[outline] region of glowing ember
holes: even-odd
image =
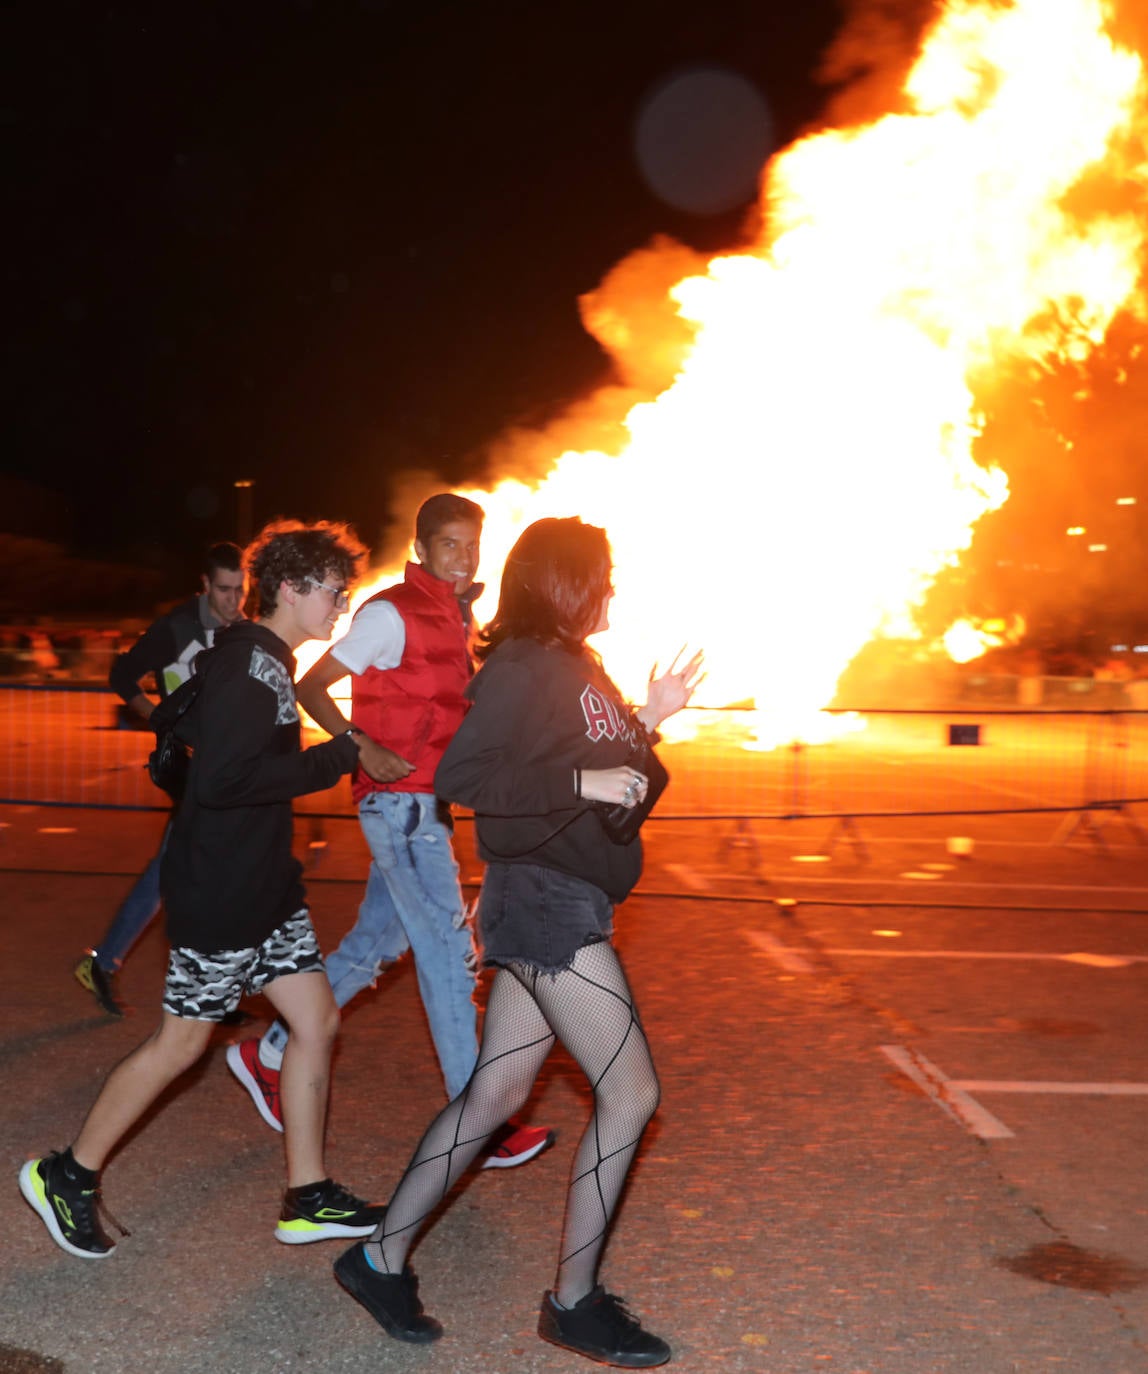
[[[865,127],[826,131],[796,143],[769,164],[763,186],[765,234],[752,250],[713,259],[702,274],[682,276],[669,292],[684,325],[659,319],[658,261],[680,261],[687,251],[668,242],[634,255],[584,307],[628,381],[649,382],[633,359],[675,359],[671,375],[624,414],[625,441],[613,455],[575,445],[618,429],[620,388],[614,387],[561,423],[562,443],[546,451],[546,434],[504,444],[505,471],[520,471],[543,450],[546,476],[467,492],[488,511],[482,571],[491,589],[477,611],[481,619],[493,610],[501,561],[523,524],[545,515],[578,514],[609,529],[617,565],[612,630],[599,641],[607,665],[626,690],[640,696],[651,663],[686,642],[706,648],[708,676],[698,699],[713,704],[755,701],[765,739],[790,737],[832,697],[840,673],[869,639],[906,629],[936,576],[970,545],[976,520],[1008,499],[1003,472],[981,468],[972,456],[980,425],[973,387],[1006,361],[1081,358],[1099,343],[1118,310],[1144,311],[1136,286],[1146,226],[1099,189],[1136,177],[1135,140],[1147,131],[1140,59],[1108,38],[1099,0],[1018,0],[1014,5],[951,3],[930,30],[905,85],[903,110]]]

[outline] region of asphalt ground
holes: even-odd
[[[645,879],[619,914],[619,942],[657,1060],[664,1092],[606,1254],[602,1277],[674,1348],[674,1368],[783,1374],[1143,1374],[1148,1366],[1148,855],[1131,824],[1148,816],[1112,814],[1096,835],[1059,816],[863,820],[846,830],[827,822],[652,821]],[[341,1243],[286,1248],[272,1238],[282,1182],[282,1140],[265,1127],[223,1063],[227,1033],[125,1141],[105,1172],[105,1200],[132,1232],[107,1262],[80,1262],[57,1249],[15,1188],[21,1162],[70,1140],[105,1073],[153,1027],[167,952],[158,927],[142,940],[121,975],[122,992],[139,1011],[119,1022],[101,1015],[70,975],[81,948],[96,938],[159,839],[161,815],[10,806],[0,808],[0,1085],[10,1224],[0,1255],[0,1370],[7,1374],[216,1374],[412,1370],[522,1374],[590,1368],[586,1361],[540,1342],[534,1331],[539,1298],[551,1281],[567,1171],[589,1104],[577,1070],[557,1052],[540,1080],[529,1114],[559,1131],[555,1149],[520,1170],[477,1172],[462,1185],[414,1253],[424,1298],[448,1334],[429,1349],[393,1343],[335,1284],[330,1269]],[[347,1008],[335,1071],[327,1145],[332,1174],[379,1201],[387,1197],[442,1093],[411,970],[403,966]],[[354,918],[366,861],[356,824],[312,815],[298,824],[316,926],[330,948]],[[478,878],[465,823],[458,839],[467,881]],[[972,839],[971,856],[951,856],[948,839]]]

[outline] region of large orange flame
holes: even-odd
[[[1000,619],[992,619],[978,624],[967,618],[960,618],[951,625],[942,637],[944,648],[954,663],[967,663],[981,658],[989,649],[1018,644],[1026,629],[1023,617],[1015,616],[1010,622]]]
[[[700,272],[682,276],[668,292],[685,327],[672,380],[623,415],[624,442],[610,451],[554,449],[540,481],[510,480],[466,492],[485,507],[484,573],[492,584],[478,615],[493,610],[500,564],[523,524],[546,515],[577,515],[608,528],[616,561],[613,625],[598,645],[622,687],[640,697],[650,664],[688,642],[706,649],[708,676],[699,698],[715,705],[753,698],[769,738],[789,738],[831,697],[843,668],[872,637],[906,631],[935,577],[970,545],[976,520],[1008,499],[1006,478],[973,457],[981,422],[973,387],[1005,361],[1086,357],[1120,310],[1144,311],[1136,283],[1146,238],[1143,218],[1112,209],[1115,197],[1081,192],[1088,180],[1145,177],[1142,63],[1108,36],[1100,0],[1017,0],[1009,6],[960,0],[946,5],[926,37],[902,92],[904,108],[864,127],[823,131],[795,144],[771,161],[763,180],[764,233],[750,250],[715,258]],[[651,316],[645,272],[629,296],[585,303],[627,369]],[[663,244],[638,256],[682,260],[681,246]],[[618,388],[602,400],[618,414]]]

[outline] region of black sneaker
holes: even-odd
[[[114,975],[103,969],[98,963],[94,954],[89,951],[77,964],[73,970],[74,976],[81,985],[92,994],[102,1010],[111,1016],[123,1017],[125,1009],[115,996],[113,983]]]
[[[336,1277],[341,1286],[365,1308],[386,1332],[397,1339],[412,1343],[432,1343],[444,1334],[440,1323],[426,1314],[418,1295],[418,1279],[408,1265],[401,1274],[382,1274],[369,1265],[361,1241],[343,1253],[333,1265]]]
[[[370,1235],[385,1216],[385,1207],[366,1203],[330,1179],[326,1179],[317,1185],[309,1185],[304,1189],[293,1188],[286,1191],[279,1221],[275,1233],[277,1239],[288,1244],[303,1244],[330,1239]]]
[[[99,1187],[85,1189],[78,1181],[68,1176],[61,1153],[54,1152],[45,1157],[28,1161],[19,1172],[19,1187],[25,1199],[39,1215],[55,1242],[67,1252],[80,1258],[101,1259],[114,1253],[115,1244],[104,1231],[98,1216],[100,1201]]]
[[[643,1329],[637,1319],[625,1309],[621,1298],[608,1293],[599,1285],[572,1307],[566,1310],[556,1305],[550,1290],[544,1294],[538,1325],[538,1334],[545,1340],[583,1355],[598,1362],[625,1368],[643,1368],[661,1365],[670,1360],[672,1351],[666,1342]]]

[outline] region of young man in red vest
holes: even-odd
[[[359,608],[345,637],[320,658],[297,685],[298,701],[332,737],[350,732],[359,744],[361,763],[352,790],[373,861],[357,923],[325,962],[337,1005],[342,1007],[410,946],[421,995],[450,1100],[467,1085],[478,1055],[471,942],[451,839],[449,812],[434,796],[434,771],[468,706],[464,695],[472,670],[468,646],[472,604],[483,588],[473,581],[478,568],[483,512],[477,504],[453,493],[441,493],[425,501],[417,514],[414,547],[419,563],[407,563],[403,582],[378,593]],[[227,1062],[268,1124],[279,1130],[279,1068],[288,1032],[278,1021],[259,1039],[231,1046]],[[492,1139],[483,1167],[511,1167],[531,1159],[553,1142],[553,1132],[511,1122]],[[353,725],[330,696],[328,689],[350,672]]]

